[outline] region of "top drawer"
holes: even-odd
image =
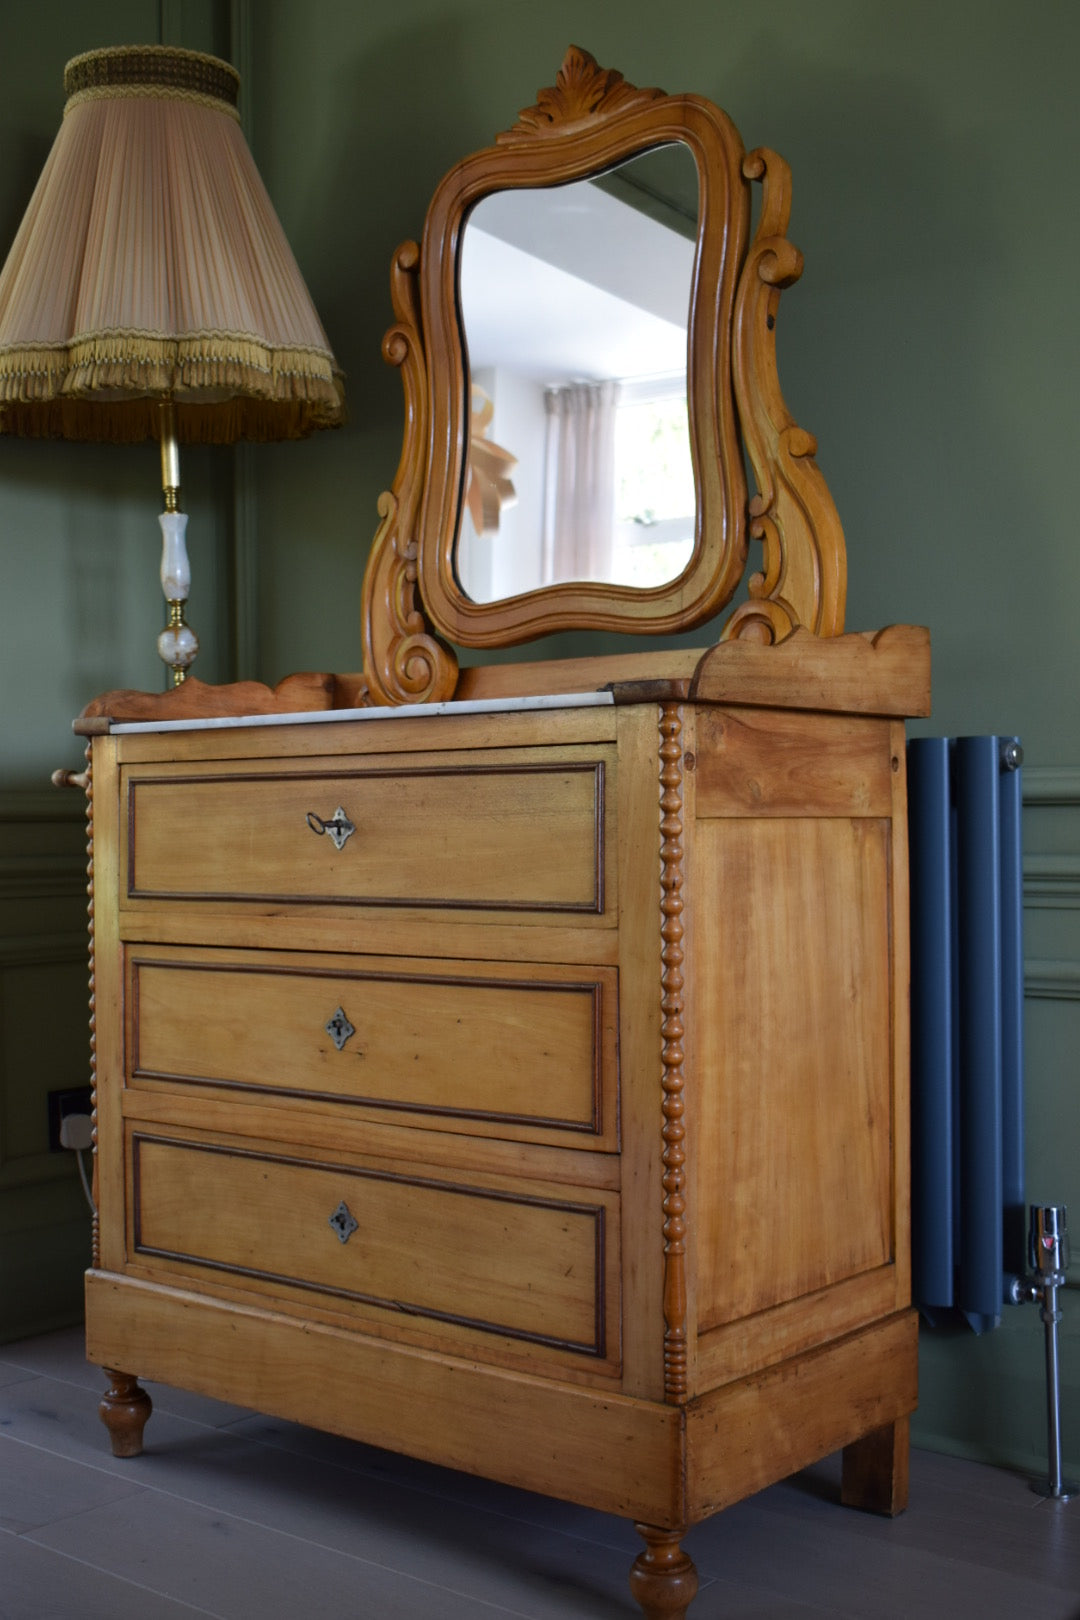
[[[601,914],[604,908],[606,750],[593,747],[523,758],[425,762],[346,758],[327,762],[261,761],[234,770],[206,764],[125,767],[122,779],[128,826],[127,893],[130,899],[239,900]]]

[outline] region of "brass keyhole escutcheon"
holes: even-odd
[[[355,1034],[355,1029],[341,1006],[339,1006],[324,1026],[326,1031],[330,1036],[339,1052],[343,1049],[348,1040]]]
[[[358,1228],[359,1224],[343,1200],[329,1218],[329,1224],[336,1234],[340,1242],[344,1245]]]
[[[312,811],[307,812],[305,818],[309,828],[320,836],[328,833],[337,850],[341,850],[348,839],[357,829],[350,820],[343,807],[339,805],[332,818],[324,819]]]

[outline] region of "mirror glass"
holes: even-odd
[[[687,411],[687,332],[698,221],[698,170],[689,148],[674,143],[648,152],[597,177],[564,185],[494,192],[473,207],[463,231],[459,265],[459,292],[469,376],[468,447],[456,549],[459,588],[475,603],[487,603],[576,580],[649,588],[679,577],[694,550],[696,505]]]

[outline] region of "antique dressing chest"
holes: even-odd
[[[362,673],[213,689],[191,679],[168,696],[107,693],[77,723],[90,737],[97,1223],[87,1294],[88,1355],[111,1372],[103,1413],[119,1455],[138,1452],[150,1404],[135,1380],[147,1376],[634,1518],[646,1542],[630,1582],[647,1616],[684,1616],[697,1580],[680,1542],[689,1524],[842,1447],[845,1501],[889,1513],[905,1505],[908,1416],[917,1398],[908,1255],[906,807],[903,718],[929,708],[927,634],[911,627],[844,635],[844,538],[807,435],[789,419],[775,376],[778,291],[800,272],[787,239],[788,171],[771,152],[746,153],[726,116],[706,101],[639,90],[572,50],[556,82],[494,147],[458,165],[435,194],[422,241],[395,254],[387,358],[401,367],[407,404],[404,452],[364,582]],[[685,559],[643,584],[599,579],[582,564],[499,593],[481,564],[506,500],[505,381],[475,358],[462,246],[488,198],[543,198],[675,145],[691,157],[698,215],[689,239],[688,416],[696,505]],[[455,647],[503,647],[563,628],[681,632],[713,618],[735,593],[752,540],[764,561],[713,647],[459,669]],[[496,413],[487,439],[474,393],[480,372]]]

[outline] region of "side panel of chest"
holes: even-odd
[[[907,1301],[907,899],[902,727],[870,718],[715,708],[697,713],[693,827],[687,859],[693,896],[687,939],[692,994],[688,997],[688,1138],[694,1173],[694,1266],[699,1388],[754,1370],[902,1307]]]

